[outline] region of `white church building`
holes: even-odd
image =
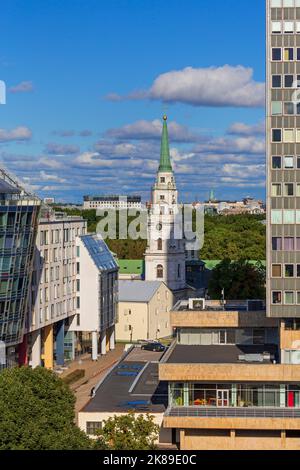
[[[170,157],[168,133],[167,122],[167,116],[164,116],[161,144],[160,161],[155,183],[152,189],[152,197],[148,220],[148,242],[145,254],[145,277],[146,281],[163,281],[173,292],[176,297],[183,295],[186,287],[185,268],[185,241],[180,229],[181,212],[178,203],[178,193]]]

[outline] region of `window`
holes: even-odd
[[[162,265],[158,265],[156,269],[157,271],[157,279],[159,279],[163,278],[163,267]]]
[[[160,180],[161,183],[165,183],[165,177],[161,177]]]
[[[89,435],[97,435],[97,431],[101,429],[102,427],[102,422],[87,421],[86,424],[86,433]]]
[[[284,87],[287,88],[292,88],[294,83],[294,76],[292,75],[285,75],[284,78]]]
[[[282,238],[280,237],[273,237],[272,240],[272,250],[275,251],[281,251],[282,249]]]
[[[280,23],[278,20],[278,22],[273,21],[272,24],[272,33],[281,33],[282,29],[281,21]]]
[[[296,129],[296,142],[299,143],[300,141],[300,129]]]
[[[273,75],[272,78],[272,87],[275,88],[281,88],[281,81],[282,83],[281,75]]]
[[[271,213],[271,223],[275,225],[276,224],[282,224],[282,211],[280,210],[272,210]]]
[[[279,156],[273,156],[272,159],[272,168],[275,169],[281,169],[281,157]]]
[[[274,7],[279,8],[283,5],[282,4],[281,0],[271,0],[271,7]]]
[[[294,296],[294,292],[292,291],[287,291],[285,292],[284,293],[284,303],[287,305],[293,305],[295,303]]]
[[[272,129],[272,142],[281,142],[282,137],[282,133],[281,129]]]
[[[271,191],[272,197],[280,197],[282,194],[281,188],[281,184],[279,183],[274,183],[276,184],[272,184],[272,193]]]
[[[276,101],[272,101],[271,106],[271,114],[274,115],[281,115],[282,113],[282,102]]]
[[[165,200],[165,196],[164,195],[160,195],[160,200]]]
[[[281,304],[282,302],[282,295],[281,291],[273,291],[272,294],[272,303],[275,304]]]
[[[80,297],[77,296],[76,299],[76,308],[79,309],[80,307]]]
[[[284,168],[287,169],[293,169],[294,167],[294,160],[293,156],[285,156],[284,159]]]
[[[294,0],[283,0],[283,7],[292,7],[290,8],[294,7]]]
[[[300,48],[297,48],[297,60],[300,60]]]
[[[285,102],[284,105],[284,114],[287,115],[291,115],[295,114],[294,105],[294,103],[290,102]],[[276,113],[279,114],[281,113]],[[277,103],[276,101],[275,103]]]
[[[283,132],[283,142],[286,143],[293,143],[295,139],[295,133],[294,129],[284,129]]]
[[[178,264],[177,269],[177,276],[179,280],[181,277],[181,266],[182,265]]]
[[[281,264],[273,264],[272,267],[272,277],[275,278],[280,278],[282,277],[282,273]]]
[[[281,61],[281,48],[272,48],[272,61]]]
[[[292,237],[285,237],[283,240],[284,243],[283,244],[284,251],[294,251],[294,238]]]
[[[298,155],[297,160],[297,169],[300,169],[300,158]]]
[[[286,224],[295,224],[295,211],[293,210],[284,210],[283,213],[283,223]]]
[[[296,33],[300,33],[300,22],[296,22]]]
[[[300,186],[299,182],[296,186],[296,196],[299,197],[300,197]]]
[[[294,195],[294,187],[293,183],[285,183],[284,186],[284,195],[285,197],[289,197]]]
[[[284,271],[284,275],[287,279],[288,278],[294,277],[294,265],[292,264],[286,264],[285,267]]]
[[[76,314],[76,326],[80,326],[80,314]]]
[[[287,33],[293,33],[294,31],[294,22],[287,21],[285,22],[284,23],[284,32]],[[275,24],[274,28],[278,28],[279,27],[278,25],[276,26]],[[275,33],[279,31],[274,31]],[[277,23],[276,21],[275,23]]]
[[[294,59],[294,49],[290,47],[285,47],[283,53],[283,60],[286,61],[293,61]],[[275,58],[274,60],[276,60]]]
[[[162,239],[158,239],[157,242],[157,248],[160,252],[162,249]]]

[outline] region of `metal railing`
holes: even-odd
[[[215,418],[213,417],[222,418],[220,417],[229,418],[296,418],[300,419],[300,408],[272,408],[250,407],[175,407],[169,407],[165,413],[165,417],[198,417]]]

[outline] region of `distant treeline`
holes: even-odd
[[[232,259],[233,260],[245,259],[252,260],[264,260],[266,256],[266,227],[264,223],[265,216],[261,215],[231,215],[227,216],[213,215],[205,215],[205,232],[204,245],[199,254],[201,259],[212,260]],[[107,240],[108,247],[121,259],[142,259],[146,248],[146,240],[117,240]],[[63,211],[70,215],[79,215],[86,219],[89,233],[96,232],[97,225],[101,218],[96,215],[96,209],[85,210],[75,209],[67,209]],[[128,224],[135,218],[133,217],[128,217]],[[117,224],[117,234],[118,232],[118,222]]]

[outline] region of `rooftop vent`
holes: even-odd
[[[205,310],[205,299],[203,298],[195,298],[193,299],[189,299],[189,310],[192,310],[201,311]]]

